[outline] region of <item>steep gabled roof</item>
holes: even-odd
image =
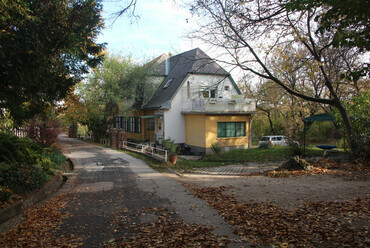
[[[156,76],[165,76],[166,68],[166,59],[170,57],[170,56],[166,54],[163,54],[144,65],[145,67],[150,68],[152,74]]]
[[[226,76],[230,76],[230,74],[220,66],[212,59],[201,50],[198,48],[185,52],[169,58],[170,64],[170,69],[169,73],[163,81],[149,102],[145,104],[143,108],[148,109],[154,109],[165,108],[172,99],[185,79],[189,73],[221,75]]]

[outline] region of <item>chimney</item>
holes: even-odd
[[[165,67],[166,65],[165,69],[165,73],[167,76],[170,72],[170,58],[167,58],[165,62]]]

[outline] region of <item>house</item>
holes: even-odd
[[[195,154],[211,153],[212,144],[218,142],[224,151],[237,148],[251,148],[251,119],[256,110],[256,103],[254,99],[245,99],[230,74],[202,51],[198,48],[173,56],[161,55],[150,63],[157,66],[152,79],[153,83],[157,85],[157,89],[151,97],[140,109],[133,111],[132,116],[127,118],[122,117],[116,118],[115,129],[126,131],[126,139],[131,140],[161,143],[163,139],[171,138]]]

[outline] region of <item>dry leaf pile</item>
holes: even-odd
[[[319,174],[325,174],[327,173],[342,176],[349,176],[353,180],[367,180],[370,173],[370,162],[365,160],[358,160],[346,163],[342,163],[326,159],[322,159],[312,163],[313,169],[309,171],[301,170],[296,170],[288,171],[287,169],[283,169],[270,171],[258,172],[245,174],[245,176],[265,176],[279,178],[294,176],[314,175]]]
[[[369,207],[370,199],[357,199],[346,202],[316,202],[307,204],[300,208],[289,210],[284,209],[272,204],[266,203],[255,203],[251,204],[236,201],[235,197],[222,193],[229,188],[224,187],[214,188],[199,188],[189,184],[185,184],[196,196],[207,201],[228,223],[232,225],[236,233],[242,236],[244,240],[254,245],[263,245],[285,247],[370,247],[370,241],[368,231],[368,226],[370,217],[369,212]]]
[[[14,228],[0,235],[0,247],[38,247],[36,248],[45,247],[77,247],[82,243],[78,243],[76,237],[70,236],[59,239],[55,239],[52,232],[58,230],[58,225],[64,216],[58,211],[66,205],[66,203],[63,199],[65,195],[60,196],[52,199],[47,203],[41,206],[34,206],[28,209],[24,214],[22,223],[18,225]]]
[[[191,247],[226,247],[228,243],[228,239],[225,237],[220,237],[212,233],[211,234],[211,229],[201,225],[193,224],[187,224],[173,213],[169,213],[166,208],[146,208],[148,209],[143,209],[138,213],[134,214],[137,216],[143,214],[154,214],[157,216],[157,220],[153,222],[141,223],[132,223],[127,210],[125,208],[123,212],[126,216],[121,217],[121,220],[126,220],[126,223],[122,223],[120,225],[130,226],[132,234],[127,238],[123,237],[118,239],[113,239],[107,242],[106,246],[111,247],[125,247],[129,248],[134,247]]]

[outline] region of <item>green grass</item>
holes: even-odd
[[[168,166],[169,167],[175,170],[186,171],[190,171],[196,168],[204,168],[215,167],[233,164],[242,164],[254,162],[258,163],[279,162],[289,159],[292,155],[292,147],[280,147],[276,146],[268,149],[255,148],[242,150],[233,150],[216,155],[208,155],[199,160],[194,161],[192,160],[186,160],[178,158],[176,165],[170,165],[170,163],[164,163],[142,154],[124,150],[117,150],[126,153],[132,156],[145,161],[148,165],[157,170],[162,171],[166,171]],[[323,156],[324,150],[311,146],[306,148],[306,158]]]
[[[269,149],[263,149],[257,148],[241,150],[233,150],[223,153],[219,156],[215,155],[208,155],[199,160],[195,161],[179,159],[176,165],[173,166],[174,169],[188,171],[192,170],[194,168],[200,168],[215,167],[232,164],[245,163],[258,162],[256,163],[277,162],[286,160],[292,156],[292,151],[290,147],[274,147]],[[307,147],[306,150],[306,157],[323,156],[323,151],[315,147]]]

